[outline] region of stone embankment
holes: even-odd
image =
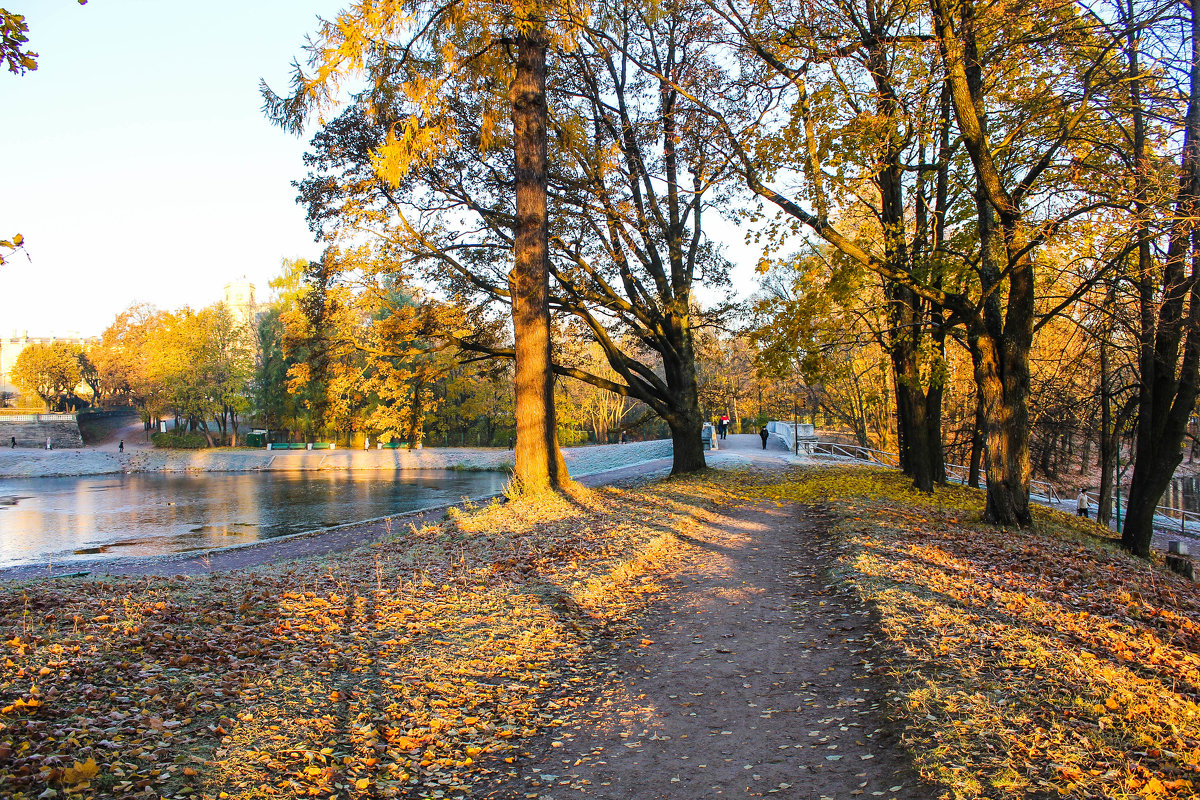
[[[421,450],[333,450],[309,451],[221,450],[176,451],[170,450],[147,450],[120,454],[114,451],[10,449],[4,447],[0,452],[0,478],[58,477],[128,473],[171,472],[252,472],[256,471],[361,470],[394,471],[429,469],[499,470],[513,466],[513,451],[504,449],[428,448]],[[636,443],[564,448],[564,458],[572,476],[578,477],[672,456],[670,439]]]
[[[0,443],[7,449],[15,438],[17,448],[44,448],[48,438],[54,447],[59,449],[78,448],[83,445],[78,425],[72,415],[69,420],[33,421],[11,421],[0,415]],[[70,415],[60,415],[66,417]]]

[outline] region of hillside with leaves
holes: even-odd
[[[1034,532],[1005,531],[981,524],[983,494],[957,486],[917,495],[897,473],[849,467],[707,473],[644,487],[582,491],[558,500],[455,510],[441,526],[403,530],[376,544],[335,556],[207,577],[36,581],[2,588],[4,653],[0,681],[0,791],[5,797],[476,797],[508,779],[543,736],[569,724],[585,724],[600,649],[645,647],[644,610],[661,597],[681,554],[698,545],[689,534],[712,510],[773,501],[811,519],[817,543],[837,556],[830,580],[857,593],[875,619],[871,671],[888,689],[887,709],[917,770],[947,797],[1193,797],[1200,761],[1197,695],[1200,672],[1200,590],[1156,565],[1126,556],[1091,523],[1040,509]]]

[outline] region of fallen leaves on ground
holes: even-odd
[[[704,492],[673,501],[662,490],[576,490],[567,496],[457,511],[444,523],[332,557],[294,561],[274,568],[204,577],[30,582],[0,590],[0,619],[6,620],[0,663],[0,792],[5,798],[106,797],[448,797],[465,795],[474,783],[511,767],[523,740],[561,725],[573,706],[592,642],[632,629],[630,619],[657,587],[655,573],[672,543],[677,514]]]
[[[959,486],[920,495],[896,472],[850,467],[797,469],[784,473],[709,473],[638,489],[610,489],[454,513],[447,522],[332,557],[299,560],[271,568],[199,578],[27,582],[0,588],[0,796],[23,800],[79,797],[461,797],[510,777],[531,738],[579,719],[600,645],[645,646],[638,615],[671,574],[673,559],[712,503],[773,500],[808,504],[828,516],[841,573],[878,614],[879,675],[893,682],[891,707],[918,768],[952,797],[1195,798],[1200,780],[1200,588],[1160,568],[1120,553],[1094,524],[1038,508],[1035,531],[1006,531],[982,525],[982,494]]]
[[[983,493],[963,487],[943,487],[932,495],[917,493],[900,473],[877,469],[835,467],[795,471],[786,479],[763,478],[744,482],[739,492],[746,499],[766,496],[821,505],[840,541],[843,575],[878,612],[889,662],[875,666],[896,680],[895,711],[906,727],[906,743],[924,775],[946,787],[951,797],[1195,798],[1200,791],[1200,588],[1161,567],[1123,554],[1099,526],[1040,506],[1035,511],[1035,531],[1006,530],[982,524]]]

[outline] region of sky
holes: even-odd
[[[246,277],[256,285],[258,299],[266,299],[283,258],[317,258],[322,249],[308,230],[292,182],[305,176],[302,158],[309,136],[296,137],[271,124],[261,112],[260,78],[281,93],[287,89],[292,61],[303,56],[304,36],[317,30],[318,16],[334,17],[345,0],[210,0],[202,4],[162,0],[92,0],[82,8],[73,0],[14,0],[9,10],[27,16],[31,49],[39,54],[38,69],[19,77],[0,70],[0,238],[23,234],[27,246],[0,269],[0,336],[98,336],[120,311],[137,302],[164,308],[203,307],[222,298],[224,284]],[[754,287],[753,268],[759,253],[748,251],[736,226],[709,215],[710,234],[727,244],[726,254],[739,264],[730,293],[744,295]]]
[[[318,15],[332,17],[343,4],[338,0],[210,0],[201,4],[160,0],[92,0],[84,7],[71,0],[13,0],[8,10],[27,16],[31,49],[39,54],[39,69],[19,77],[0,71],[0,238],[23,234],[28,255],[17,252],[0,271],[0,335],[98,335],[121,310],[138,301],[164,308],[207,305],[220,299],[225,283],[247,276],[263,297],[283,258],[316,257],[321,251],[307,227],[291,181],[305,175],[301,158],[307,142],[272,125],[261,113],[260,78],[279,91],[286,89],[292,60],[300,56],[305,35],[316,30]]]

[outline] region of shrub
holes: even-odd
[[[181,449],[201,449],[207,447],[207,441],[204,435],[200,433],[192,433],[172,431],[168,432],[156,432],[151,435],[152,442],[156,448]]]
[[[558,432],[559,442],[561,446],[572,446],[587,443],[589,437],[588,432],[584,430],[559,428]]]

